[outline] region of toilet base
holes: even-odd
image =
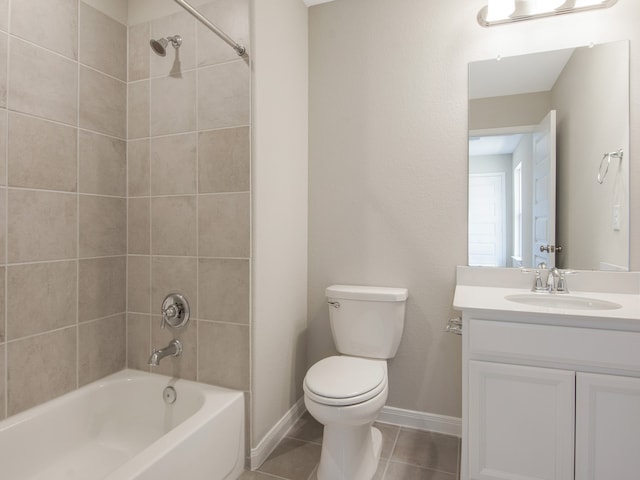
[[[371,480],[376,472],[381,454],[382,442],[382,434],[378,429],[369,424],[355,426],[349,425],[330,424],[324,426],[324,435],[320,462],[317,473],[317,480]]]

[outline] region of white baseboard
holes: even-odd
[[[387,423],[395,425],[461,437],[462,429],[462,424],[460,418],[402,409],[393,407],[385,406],[378,417],[377,421],[383,423]]]
[[[296,421],[306,412],[303,396],[301,397],[281,419],[271,429],[263,438],[256,447],[251,449],[250,454],[249,465],[251,470],[257,469],[266,460]]]

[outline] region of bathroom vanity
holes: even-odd
[[[582,272],[569,279],[570,294],[531,293],[532,276],[515,269],[497,269],[458,267],[454,307],[462,311],[463,373],[463,428],[461,480],[628,480],[640,478],[640,273]]]

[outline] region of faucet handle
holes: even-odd
[[[186,299],[182,294],[174,293],[166,296],[162,304],[161,311],[161,327],[163,328],[167,325],[174,328],[178,328],[186,326],[190,317],[190,312],[189,305]]]
[[[180,314],[180,308],[177,304],[173,303],[165,308],[164,304],[161,310],[161,328],[165,328],[167,324],[173,321],[178,319]]]
[[[533,292],[542,292],[546,291],[546,289],[541,276],[541,270],[546,270],[546,265],[544,262],[538,265],[539,268],[534,269],[526,268],[520,268],[522,273],[534,273],[535,275],[533,284],[531,290]]]
[[[569,291],[567,287],[566,279],[565,278],[565,274],[561,272],[559,278],[558,278],[555,290],[558,293],[569,293]]]
[[[535,292],[541,292],[545,291],[545,287],[542,280],[540,270],[536,270],[535,273],[534,286],[533,284],[532,291]]]
[[[547,270],[547,265],[545,262],[541,262],[534,268],[523,267],[519,267],[519,270],[523,273],[539,273],[539,270]]]
[[[565,276],[568,275],[577,275],[578,272],[570,270],[561,271],[557,282],[556,289],[556,293],[570,293],[567,284]]]

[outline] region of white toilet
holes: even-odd
[[[408,290],[403,288],[334,285],[325,289],[329,307],[331,329],[336,348],[342,355],[325,358],[312,366],[306,374],[303,387],[305,405],[310,414],[324,426],[324,433],[321,457],[317,473],[318,480],[370,480],[376,472],[382,445],[381,431],[371,426],[385,404],[388,394],[387,367],[386,360],[395,356],[402,336]]]

